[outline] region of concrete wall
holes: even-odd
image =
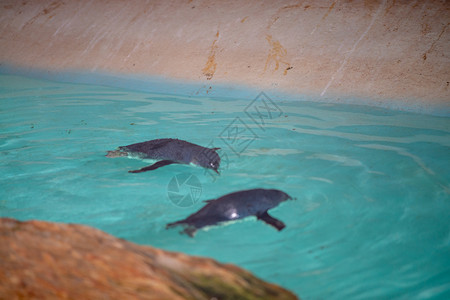
[[[450,1],[349,1],[282,1],[260,0],[238,1],[174,0],[149,1],[89,0],[67,1],[49,0],[21,1],[2,1],[0,9],[0,61],[14,65],[55,70],[79,70],[151,75],[200,82],[212,87],[219,83],[231,84],[238,83],[264,90],[273,89],[306,95],[320,101],[339,101],[344,97],[369,99],[374,104],[395,99],[407,104],[420,102],[424,106],[432,105],[450,107],[450,55]]]

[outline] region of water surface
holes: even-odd
[[[450,119],[446,118],[357,106],[285,101],[281,99],[266,99],[262,94],[255,102],[251,100],[147,93],[100,86],[50,82],[6,75],[0,75],[0,216],[27,220],[31,219],[84,224],[96,227],[116,236],[138,243],[212,258],[244,267],[260,277],[288,288],[304,299],[448,299],[450,295],[450,148]],[[258,187],[281,189],[296,198],[272,210],[271,215],[284,221],[287,226],[281,233],[254,218],[198,232],[194,239],[179,234],[177,230],[165,230],[166,224],[183,218],[202,207],[201,200],[212,199],[233,191]],[[106,152],[119,146],[164,137],[180,138],[203,146],[221,147],[222,165],[220,177],[194,166],[172,165],[148,173],[132,174],[126,172],[149,164],[135,159],[105,157]],[[197,186],[180,185],[179,195],[193,195],[193,202],[176,206],[167,195],[174,188],[168,184],[176,177],[191,176],[199,180]]]

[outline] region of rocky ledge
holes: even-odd
[[[114,237],[99,230],[85,226],[72,224],[63,224],[39,221],[22,222],[4,217],[0,222],[0,299],[178,299],[297,299],[295,295],[279,286],[262,281],[243,269],[229,264],[222,264],[210,259],[190,256],[180,253],[170,252],[146,246],[141,246]]]

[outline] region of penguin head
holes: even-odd
[[[218,175],[219,173],[220,161],[221,161],[220,157],[216,151],[217,150],[221,148],[205,148],[205,150],[203,151],[195,158],[194,163],[200,166],[205,168],[214,170]]]
[[[274,189],[268,189],[270,190],[265,190],[265,193],[267,197],[273,201],[280,203],[281,202],[289,200],[293,200],[295,198],[293,198],[286,193],[280,190]]]

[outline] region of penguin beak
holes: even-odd
[[[219,175],[220,175],[219,171],[216,169],[212,169]]]

